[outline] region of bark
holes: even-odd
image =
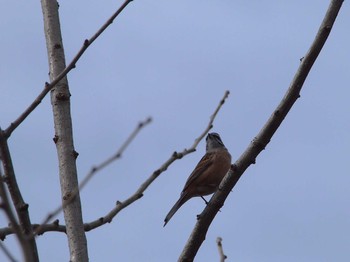
[[[2,176],[0,180],[1,186],[0,190],[1,204],[11,223],[11,228],[15,231],[23,252],[24,260],[27,262],[35,262],[39,261],[39,259],[36,242],[35,238],[32,237],[33,232],[30,218],[28,210],[29,206],[24,200],[21,193],[17,182],[13,164],[10,152],[7,141],[7,137],[3,136],[3,132],[0,128],[0,155],[4,170],[4,176]],[[19,225],[15,216],[12,212],[10,205],[3,182],[5,182],[9,191],[19,222]]]
[[[79,192],[77,193],[78,184],[76,164],[77,153],[74,149],[72,123],[70,109],[70,95],[67,77],[64,77],[51,91],[51,101],[53,112],[55,133],[54,142],[56,143],[59,165],[59,171],[64,217],[66,225],[68,241],[70,253],[70,261],[88,261],[88,257],[87,242],[84,230]],[[50,81],[54,80],[66,67],[58,13],[58,3],[54,0],[41,0],[44,22],[44,26],[47,48],[50,72]],[[73,202],[71,198],[75,191]]]

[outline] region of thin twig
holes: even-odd
[[[17,262],[17,261],[11,253],[6,247],[2,241],[0,241],[0,248],[8,259],[9,259],[10,262]]]
[[[92,177],[94,175],[101,170],[116,160],[120,158],[121,158],[122,154],[128,146],[137,135],[143,127],[152,122],[152,118],[150,117],[145,120],[146,121],[141,121],[134,130],[129,136],[116,153],[108,159],[96,166],[91,168],[90,172],[87,175],[82,181],[79,187],[81,190],[85,185]]]
[[[73,69],[75,68],[78,61],[85,52],[90,45],[105,31],[109,25],[113,23],[114,19],[122,12],[129,3],[134,0],[126,0],[118,9],[101,27],[90,39],[86,39],[78,52],[72,60],[60,74],[50,83],[45,83],[45,87],[37,97],[22,114],[5,129],[4,134],[8,138],[14,130],[25,120],[28,116],[41,102],[50,90],[61,80]]]
[[[210,116],[210,120],[206,128],[199,137],[195,139],[194,144],[190,147],[194,149],[195,149],[201,140],[206,136],[209,131],[213,126],[213,123],[215,118],[222,106],[224,104],[230,93],[230,91],[228,90],[226,90],[223,97],[220,101],[219,104],[212,115]]]
[[[218,250],[220,257],[220,262],[224,262],[227,257],[224,253],[222,243],[222,238],[220,237],[218,237],[216,241],[217,243]]]
[[[310,71],[312,66],[320,52],[328,37],[343,2],[342,0],[332,0],[321,25],[314,41],[301,63],[299,68],[292,82],[284,97],[269,119],[261,130],[238,160],[232,165],[231,169],[224,178],[217,191],[213,196],[208,204],[200,216],[182,252],[178,261],[193,261],[200,247],[204,240],[209,227],[217,213],[223,205],[228,195],[235,185],[243,173],[251,164],[255,163],[256,158],[265,148],[293,105],[299,97],[300,91],[307,76]]]
[[[57,216],[64,208],[66,206],[73,201],[75,197],[97,172],[100,171],[107,166],[113,162],[120,158],[125,150],[141,130],[144,127],[148,124],[153,120],[149,117],[144,121],[140,122],[134,130],[129,136],[126,140],[113,156],[103,162],[95,167],[92,167],[90,171],[81,182],[78,187],[77,190],[73,191],[69,199],[65,200],[64,204],[61,205],[54,210],[55,211],[50,212],[41,224],[43,225],[47,224],[50,220]],[[42,231],[41,226],[37,227],[34,234],[38,234],[36,233]]]

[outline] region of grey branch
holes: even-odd
[[[4,206],[5,210],[7,210],[6,214],[13,225],[12,227],[18,238],[26,261],[39,261],[36,243],[34,239],[28,239],[28,236],[32,236],[32,229],[31,222],[28,210],[28,204],[24,200],[21,193],[17,182],[10,151],[8,145],[8,138],[3,135],[3,132],[0,127],[0,150],[1,160],[4,170],[4,174],[1,179],[0,184],[1,182],[1,196]],[[10,213],[10,202],[7,197],[7,193],[5,187],[5,183],[6,185],[11,197],[12,202],[15,209],[18,220],[18,223],[12,211]],[[4,236],[0,236],[0,240],[4,238]]]
[[[180,256],[178,261],[193,261],[193,260],[205,238],[208,229],[210,225],[217,213],[223,205],[228,195],[244,172],[251,164],[255,163],[255,159],[259,154],[265,148],[293,105],[299,97],[299,94],[305,80],[328,37],[343,2],[342,0],[332,0],[326,14],[313,43],[302,61],[285,95],[280,103],[261,130],[240,157],[231,168],[219,186],[219,190],[215,193],[206,207],[200,216]]]
[[[3,209],[9,221],[12,226],[18,240],[22,249],[23,254],[26,254],[26,249],[29,249],[30,247],[26,241],[26,240],[17,221],[16,217],[11,207],[11,206],[5,186],[5,183],[4,178],[1,167],[0,165],[0,209]],[[1,241],[0,242],[0,248],[9,260],[10,261],[16,261],[11,253]],[[0,164],[1,162],[1,153],[0,155]],[[0,239],[3,240],[5,239]]]

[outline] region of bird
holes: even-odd
[[[201,196],[206,203],[207,203],[203,196],[214,193],[217,189],[220,183],[230,168],[231,164],[231,156],[221,139],[219,133],[208,133],[206,140],[206,152],[188,178],[178,200],[171,209],[164,219],[164,227],[183,204],[193,197]]]

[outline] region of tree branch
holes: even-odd
[[[129,3],[134,0],[126,0],[119,8],[101,27],[90,39],[86,39],[78,52],[69,64],[65,68],[62,72],[55,77],[50,83],[45,83],[45,87],[37,97],[22,114],[5,129],[4,134],[8,138],[14,130],[20,125],[37,106],[41,103],[44,98],[52,88],[56,86],[70,71],[76,67],[76,64],[81,57],[92,43],[106,30],[109,25],[113,23],[114,19],[122,12]]]
[[[16,178],[12,161],[10,152],[8,147],[7,138],[1,134],[3,132],[0,128],[0,153],[3,166],[4,170],[4,176],[2,176],[0,188],[1,196],[7,216],[12,224],[12,227],[18,238],[20,242],[23,252],[26,261],[39,261],[36,243],[34,239],[28,239],[28,235],[32,235],[32,228],[29,214],[28,209],[28,204],[24,200],[21,194]],[[3,181],[6,183],[8,189],[18,217],[20,226],[17,221],[14,215],[10,210],[10,206],[4,186]],[[1,239],[5,238],[2,235],[0,238]]]
[[[2,169],[0,165],[0,201],[1,199],[0,205],[0,209],[3,209],[14,231],[22,249],[23,257],[25,257],[30,251],[30,246],[25,237],[22,233],[20,226],[19,226],[15,215],[12,210],[10,202],[8,198],[7,191],[6,192],[4,177],[2,173]],[[11,253],[1,241],[0,242],[0,248],[9,260],[10,261],[16,261]],[[0,163],[2,162],[1,159],[1,153],[0,156]],[[4,241],[4,237],[3,239],[0,239],[0,240]]]
[[[222,238],[220,237],[218,237],[217,240],[216,240],[219,253],[220,257],[220,262],[224,262],[227,257],[224,253],[222,245]]]
[[[291,84],[284,97],[262,129],[250,144],[246,150],[231,168],[219,186],[219,190],[215,193],[206,207],[200,216],[180,256],[178,261],[193,261],[194,258],[205,238],[208,229],[215,216],[222,206],[228,195],[244,172],[251,164],[255,163],[255,159],[259,154],[265,148],[276,131],[299,96],[300,91],[309,72],[327,39],[344,0],[332,0],[313,43],[302,61]]]
[[[58,159],[59,177],[62,200],[64,218],[67,226],[67,238],[71,262],[79,262],[88,261],[88,254],[87,241],[83,225],[82,210],[78,187],[78,179],[76,163],[77,153],[74,148],[73,127],[70,105],[70,94],[67,75],[57,84],[50,94],[53,115],[55,135],[54,142],[55,142]],[[58,3],[54,0],[41,0],[44,23],[44,28],[46,43],[49,66],[50,80],[53,81],[65,70],[66,66],[60,23],[58,8]],[[77,192],[72,201],[71,196],[76,190]]]
[[[17,261],[13,256],[11,253],[6,247],[3,242],[0,242],[0,248],[8,259],[8,261],[13,262],[17,262]]]
[[[21,244],[23,243],[21,242],[26,240],[25,239],[21,231],[20,225],[19,227],[15,214],[12,211],[10,202],[8,198],[5,186],[4,187],[5,182],[5,178],[1,173],[0,175],[0,201],[1,199],[0,205],[0,209],[3,209],[6,215],[9,222],[14,229],[14,231],[16,234]],[[5,239],[0,239],[3,240]]]

